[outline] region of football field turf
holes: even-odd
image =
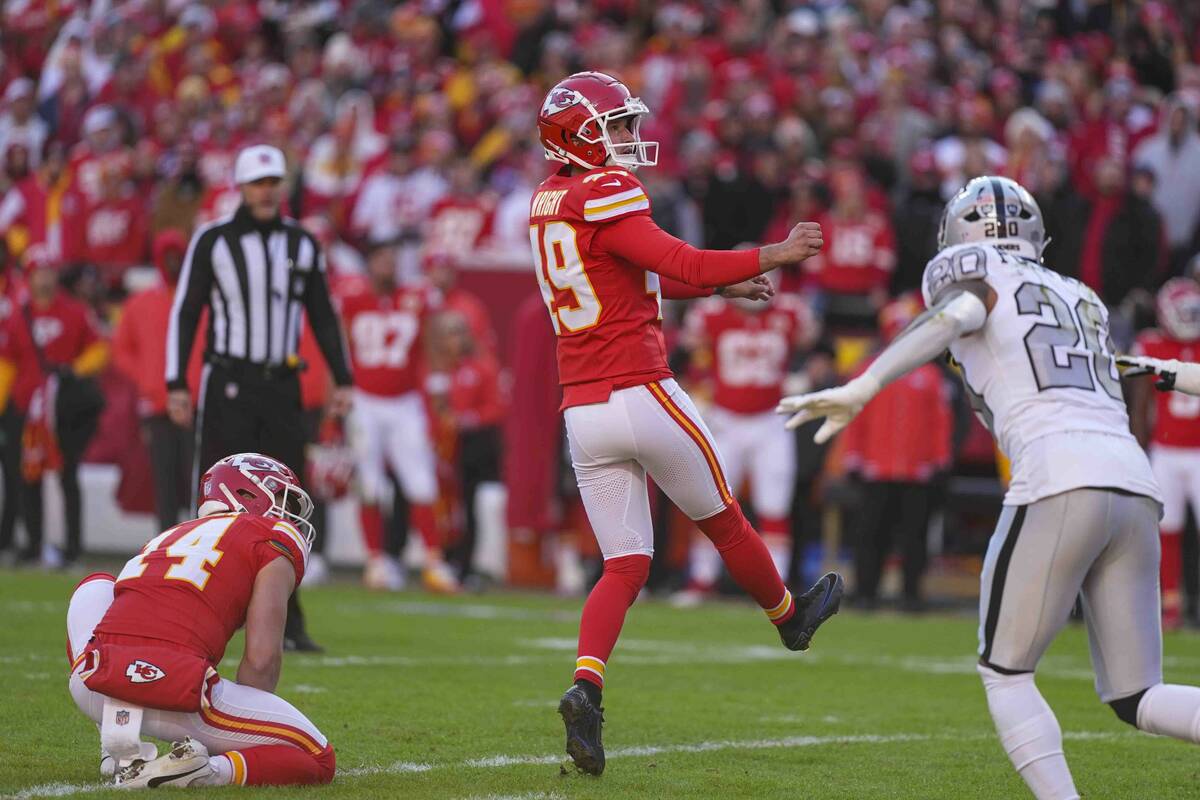
[[[975,625],[970,615],[913,618],[842,613],[821,629],[809,654],[787,653],[758,609],[731,601],[681,611],[654,599],[635,604],[609,668],[605,738],[610,762],[599,780],[568,768],[555,702],[570,682],[580,601],[517,593],[438,599],[417,594],[375,595],[348,583],[305,591],[310,630],[328,651],[321,656],[287,655],[278,692],[305,712],[330,738],[340,767],[333,785],[315,790],[263,789],[255,795],[366,798],[1026,798],[994,735],[973,661]],[[97,732],[76,710],[66,690],[64,616],[73,577],[0,571],[0,797],[40,797],[99,792]],[[1189,745],[1140,734],[1121,723],[1094,697],[1083,630],[1072,625],[1047,656],[1037,682],[1064,725],[1066,752],[1086,798],[1182,798],[1200,795],[1200,751]],[[1200,682],[1200,637],[1177,633],[1167,638],[1166,678],[1180,682]],[[240,641],[234,640],[221,672],[235,674]],[[187,797],[234,796],[226,790],[189,790]]]

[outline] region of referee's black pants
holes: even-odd
[[[147,441],[151,462],[155,499],[155,513],[160,531],[165,531],[179,523],[181,510],[185,514],[191,500],[190,479],[192,469],[194,438],[191,430],[174,424],[165,413],[150,415],[142,421],[143,432]]]
[[[6,551],[14,547],[14,532],[23,491],[21,472],[22,438],[24,418],[15,408],[10,399],[8,406],[0,416],[0,464],[3,470],[3,505],[0,511],[0,552]]]
[[[307,429],[301,404],[298,372],[291,370],[279,370],[269,373],[262,368],[207,363],[203,371],[196,417],[197,456],[193,473],[193,491],[198,492],[200,476],[219,459],[240,452],[257,452],[283,462],[303,480],[305,475],[305,449],[307,441]],[[304,632],[304,620],[295,592],[289,600],[285,637],[293,639]]]

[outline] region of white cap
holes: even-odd
[[[237,185],[248,183],[265,178],[285,178],[286,164],[284,154],[278,148],[268,145],[255,145],[244,149],[238,154],[235,164],[234,178]]]
[[[83,119],[82,126],[83,134],[88,135],[103,129],[113,127],[117,122],[117,116],[115,111],[110,105],[102,104],[93,107],[87,111]]]
[[[7,102],[12,102],[21,97],[32,97],[34,93],[35,87],[34,83],[30,78],[21,77],[13,80],[8,86],[3,99]]]

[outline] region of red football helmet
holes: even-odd
[[[580,72],[572,75],[556,84],[546,96],[538,117],[539,136],[547,159],[588,169],[612,164],[632,169],[657,164],[658,142],[643,142],[640,137],[640,118],[649,113],[649,109],[639,98],[633,97],[625,84],[610,75],[598,72]],[[613,143],[608,132],[608,123],[629,117],[633,142]]]
[[[295,473],[280,461],[255,453],[240,453],[220,459],[205,473],[201,481],[199,516],[230,510],[242,512],[258,516],[279,518],[296,525],[311,548],[315,533],[309,518],[313,510],[313,501],[301,486]]]
[[[309,449],[307,463],[307,482],[314,496],[328,503],[348,495],[355,471],[356,461],[354,454],[347,442],[339,420],[330,417],[323,420],[319,428],[317,440]]]
[[[1157,294],[1157,310],[1159,323],[1168,335],[1181,342],[1190,342],[1200,339],[1200,283],[1190,278],[1172,278],[1166,282]]]

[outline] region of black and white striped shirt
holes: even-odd
[[[205,307],[211,309],[204,358],[217,356],[257,365],[272,366],[294,363],[305,311],[336,384],[345,386],[351,383],[340,327],[329,296],[324,258],[315,239],[292,219],[280,218],[264,223],[256,222],[244,204],[234,214],[197,229],[189,245],[178,281],[168,329],[166,381],[169,390],[186,388],[187,366],[197,327]]]

